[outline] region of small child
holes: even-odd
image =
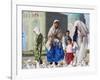
[[[64,52],[68,43],[67,42],[68,39],[71,39],[70,35],[70,31],[68,29],[63,37],[62,41],[63,45],[63,48]]]
[[[65,56],[65,60],[68,66],[70,63],[72,66],[74,57],[73,50],[72,39],[68,39],[67,42],[67,44]]]

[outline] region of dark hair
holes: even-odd
[[[72,42],[72,39],[70,38],[69,37],[68,41]]]
[[[78,35],[78,28],[79,27],[75,26],[75,31],[73,37],[73,41],[77,41]]]
[[[68,29],[66,32],[70,32]]]

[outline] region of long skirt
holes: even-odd
[[[82,63],[83,59],[85,58],[87,45],[87,37],[83,37],[83,42],[79,42],[81,41],[77,42],[79,43],[79,48],[80,46],[79,52],[77,58],[77,65],[83,64]]]
[[[73,61],[74,57],[74,54],[72,53],[66,53],[65,56],[65,60],[67,64],[69,64]]]
[[[64,59],[64,53],[63,48],[61,42],[53,42],[51,46],[50,50],[47,50],[47,61],[50,62],[56,62],[60,61]]]

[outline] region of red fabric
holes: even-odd
[[[65,58],[66,63],[68,64],[72,63],[70,62],[73,61],[74,57],[73,53],[66,53]]]

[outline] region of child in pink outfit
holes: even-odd
[[[72,41],[73,40],[69,39],[67,41],[68,44],[66,48],[65,60],[68,65],[71,64],[71,61],[72,63],[74,58],[73,49]]]

